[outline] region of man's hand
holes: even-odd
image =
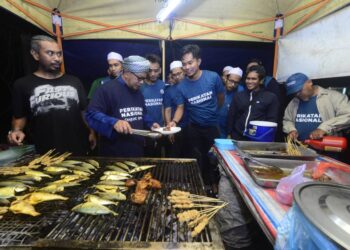
[[[132,132],[132,128],[129,123],[129,122],[123,120],[119,120],[114,124],[114,128],[118,133],[127,134],[131,134]]]
[[[151,129],[155,129],[160,128],[160,125],[157,123],[153,123]]]
[[[22,130],[19,130],[15,131],[11,131],[8,135],[8,140],[10,144],[18,145],[22,145],[23,143],[24,137],[25,139],[25,135]]]
[[[327,132],[320,129],[317,129],[313,131],[310,133],[310,139],[322,139],[323,137],[326,133]]]
[[[177,123],[174,121],[172,121],[168,123],[167,126],[168,128],[173,127],[177,127]]]
[[[90,149],[92,150],[96,147],[97,143],[97,139],[96,134],[93,130],[90,130],[89,137],[88,137],[90,145]]]
[[[292,130],[294,131],[289,132],[288,137],[292,139],[293,140],[297,140],[298,136],[299,136],[297,131],[296,130]]]

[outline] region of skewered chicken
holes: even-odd
[[[178,218],[180,222],[185,222],[196,219],[196,218],[200,216],[200,212],[197,210],[194,209],[190,210],[177,214],[177,218]]]

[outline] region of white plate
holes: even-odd
[[[166,130],[163,130],[167,127],[162,127],[153,129],[152,130],[160,133],[164,135],[168,135],[177,133],[181,131],[181,127],[170,127],[170,131]]]

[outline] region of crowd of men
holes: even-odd
[[[290,76],[284,85],[280,84],[272,77],[267,75],[261,61],[256,59],[250,61],[244,73],[239,67],[225,66],[220,77],[216,72],[201,69],[202,57],[198,45],[188,44],[181,49],[181,57],[170,64],[170,72],[167,83],[160,80],[162,60],[156,55],[150,54],[143,57],[135,55],[124,58],[119,53],[111,52],[107,55],[108,75],[94,81],[87,97],[82,84],[78,78],[61,72],[62,52],[55,40],[46,36],[38,35],[31,39],[31,54],[38,63],[38,68],[34,73],[19,79],[13,84],[13,114],[12,129],[8,135],[9,143],[20,145],[29,133],[39,154],[54,148],[59,152],[71,152],[75,155],[85,155],[89,147],[93,149],[98,144],[98,154],[102,156],[127,157],[188,157],[197,158],[205,184],[212,185],[214,190],[219,186],[219,198],[231,202],[229,206],[221,211],[219,218],[222,236],[226,245],[235,248],[249,247],[252,243],[251,220],[242,206],[238,192],[228,180],[226,175],[210,162],[208,152],[214,143],[214,138],[232,138],[238,140],[248,140],[247,131],[249,122],[254,120],[276,122],[279,126],[277,138],[283,138],[283,132],[294,139],[304,140],[308,138],[319,139],[326,135],[339,135],[345,129],[350,127],[350,105],[348,97],[335,91],[326,89],[316,85],[303,73],[296,73]],[[133,134],[133,129],[149,129],[163,127],[181,127],[181,132],[157,140],[149,139]],[[286,98],[285,94],[292,98],[287,107]]]

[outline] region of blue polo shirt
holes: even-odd
[[[196,80],[191,80],[186,77],[180,84],[178,87],[179,92],[178,101],[179,104],[184,104],[188,112],[190,122],[197,125],[206,127],[209,126],[214,126],[218,125],[218,110],[217,95],[224,92],[224,87],[222,81],[220,77],[217,73],[210,71],[202,70],[202,75]]]
[[[163,101],[164,108],[171,108],[171,118],[173,118],[178,105],[180,105],[178,96],[179,94],[179,92],[178,87],[180,83],[176,84],[175,84],[167,86],[165,90]],[[182,128],[186,126],[188,122],[188,118],[187,113],[185,108],[184,111],[183,115],[181,119],[177,125]]]
[[[151,84],[144,83],[141,88],[141,91],[143,95],[145,100],[145,104],[148,115],[156,122],[161,126],[164,124],[163,119],[162,111],[163,99],[165,84],[164,82],[158,79],[155,83]]]
[[[295,126],[297,130],[299,135],[299,139],[302,140],[308,139],[311,132],[318,128],[322,121],[316,102],[317,96],[312,96],[308,101],[304,101],[300,100],[298,108],[295,122]]]
[[[240,92],[244,90],[244,88],[242,85],[238,85],[237,88],[232,91],[229,91],[225,90],[225,101],[223,105],[219,110],[218,112],[219,120],[219,126],[220,138],[227,138],[228,134],[227,130],[227,126],[228,120],[227,122],[228,113],[234,94]]]

